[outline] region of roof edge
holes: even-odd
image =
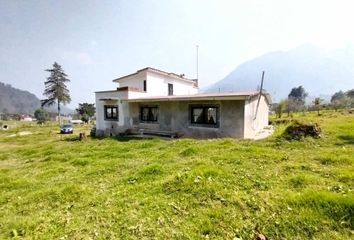
[[[128,77],[136,75],[144,71],[157,73],[168,76],[171,76],[183,81],[191,82],[192,83],[196,83],[197,81],[197,79],[192,79],[184,77],[184,74],[181,74],[179,75],[175,73],[163,71],[155,68],[149,67],[148,67],[138,70],[134,73],[129,74],[112,80],[114,82],[118,82],[123,79]]]

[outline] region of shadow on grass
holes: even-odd
[[[337,138],[342,139],[340,140],[344,141],[345,144],[354,144],[354,136],[346,135],[342,135]]]
[[[128,142],[134,140],[134,141],[149,140],[158,139],[167,140],[171,140],[171,138],[163,137],[152,136],[144,135],[144,137],[138,136],[111,136],[101,137],[87,136],[88,139],[97,140],[112,139],[121,142]],[[62,139],[61,140],[69,142],[80,142],[80,140],[79,136],[75,135],[66,136],[62,135]],[[85,140],[81,141],[84,142],[85,142]]]
[[[152,139],[150,138],[142,138],[131,136],[116,136],[114,137],[109,137],[112,139],[122,142],[128,142],[132,140],[143,140]]]
[[[103,139],[108,138],[116,140],[122,142],[128,142],[134,140],[134,141],[149,140],[153,140],[157,139],[162,140],[171,140],[174,138],[165,137],[161,136],[149,135],[123,135],[121,136],[115,136],[107,137],[97,138],[99,139]],[[97,137],[93,138],[96,139],[96,138]]]
[[[71,136],[63,136],[62,135],[61,140],[69,142],[75,142],[80,141],[79,136],[73,135],[69,135]]]

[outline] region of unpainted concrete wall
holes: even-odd
[[[147,104],[137,103],[129,103],[129,117],[125,118],[126,123],[125,128],[131,128],[146,129],[158,131],[172,131],[181,133],[185,137],[205,138],[228,137],[232,137],[243,138],[244,134],[244,101],[236,101],[229,100],[225,101],[181,101],[159,102],[152,102]],[[190,105],[195,105],[218,105],[220,114],[219,119],[219,127],[210,127],[192,126],[190,119]],[[140,107],[145,105],[158,106],[159,108],[159,115],[157,123],[140,123]]]
[[[245,108],[245,119],[244,138],[246,138],[253,139],[257,133],[263,129],[264,127],[268,126],[269,108],[268,104],[264,96],[261,96],[259,103],[258,112],[257,110],[258,96],[255,96],[246,101]]]

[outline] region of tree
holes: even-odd
[[[324,100],[318,97],[316,97],[313,102],[314,105],[317,110],[318,116],[320,115],[320,110],[321,104],[323,101]]]
[[[278,117],[279,118],[283,117],[282,116],[282,114],[287,107],[288,103],[288,101],[283,99],[283,100],[280,101],[276,107],[276,109],[275,110]]]
[[[38,108],[40,109],[36,109],[36,111],[34,113],[35,118],[37,119],[37,123],[40,124],[44,123],[49,120],[50,117],[48,112],[44,109],[42,108]]]
[[[335,93],[331,98],[331,104],[334,108],[336,110],[340,108],[347,108],[354,107],[354,89],[353,89],[346,92],[340,91]]]
[[[350,89],[352,90],[349,90],[345,93],[348,99],[348,106],[350,107],[354,107],[354,89]]]
[[[335,110],[337,110],[339,108],[344,108],[346,104],[346,95],[343,91],[339,91],[339,92],[334,93],[331,98],[331,103]]]
[[[94,104],[84,103],[80,104],[79,103],[79,107],[76,110],[78,114],[80,114],[82,122],[88,123],[91,118],[95,115],[95,111],[96,111]]]
[[[346,95],[350,98],[354,99],[354,89],[350,89],[352,90],[348,90],[346,93]]]
[[[47,96],[47,99],[42,100],[42,107],[45,106],[49,106],[54,104],[57,103],[57,106],[59,123],[61,123],[60,112],[61,108],[60,107],[61,103],[65,105],[71,102],[71,99],[69,91],[67,88],[66,83],[71,81],[67,78],[67,77],[62,68],[58,63],[54,62],[53,67],[54,68],[50,69],[44,70],[50,72],[50,75],[45,82],[45,89],[43,95]]]
[[[305,106],[305,100],[308,95],[308,94],[302,86],[298,86],[300,87],[296,87],[292,88],[292,89],[288,96],[288,105],[289,111],[295,111],[304,110]]]

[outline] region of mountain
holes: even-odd
[[[22,113],[33,114],[33,113],[40,105],[40,100],[33,94],[27,91],[20,90],[12,87],[11,85],[2,83],[0,81],[0,112],[7,113]]]
[[[29,114],[33,114],[36,109],[40,107],[40,100],[33,94],[27,91],[22,90],[12,87],[11,85],[0,82],[0,113],[8,113]],[[64,114],[70,114],[74,112],[74,111],[66,107],[62,106],[61,112]],[[51,105],[47,110],[51,112],[56,112],[56,107]]]
[[[292,88],[302,85],[310,96],[331,95],[337,91],[342,90],[348,90],[354,88],[354,47],[350,47],[330,51],[326,51],[311,45],[307,44],[288,51],[283,51],[271,52],[254,59],[241,64],[223,79],[203,90],[206,92],[219,92],[239,91],[256,90],[260,86],[262,70],[265,70],[264,88],[272,95],[273,101],[278,101],[283,98],[286,98]]]

